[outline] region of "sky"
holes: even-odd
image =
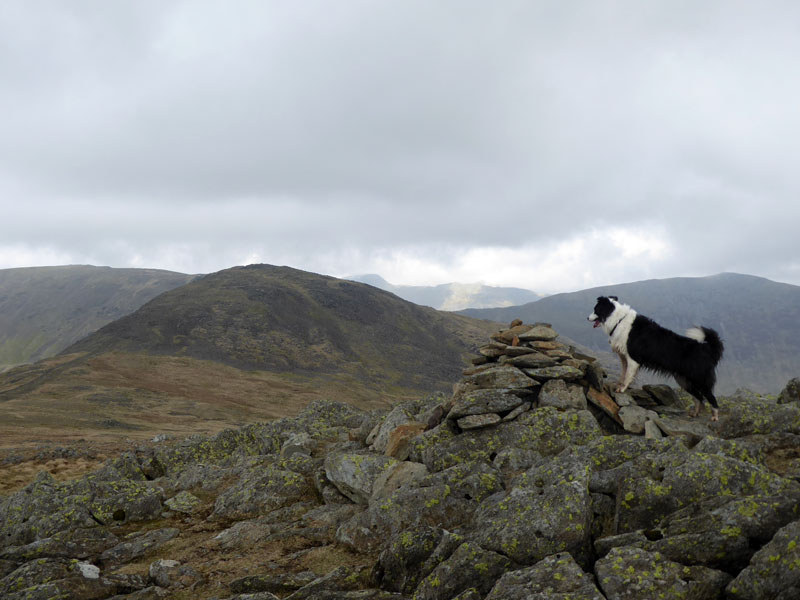
[[[0,268],[69,264],[88,264],[207,273],[247,263],[277,264],[340,277],[375,272],[394,284],[484,283],[552,293],[645,279],[739,272],[800,284],[800,3],[771,1],[437,0],[118,0],[4,0],[0,5],[0,227]]]

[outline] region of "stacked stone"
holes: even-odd
[[[579,353],[573,347],[559,341],[559,334],[547,323],[524,324],[519,318],[506,328],[492,335],[489,342],[478,350],[478,354],[472,361],[473,366],[464,370],[462,381],[456,386],[445,415],[462,430],[476,429],[515,419],[521,414],[533,408],[550,406],[563,410],[591,410],[599,422],[610,432],[625,431],[656,439],[666,435],[688,435],[699,438],[708,433],[706,424],[686,419],[686,403],[667,385],[646,385],[641,389],[629,389],[627,393],[611,392],[604,382],[606,373],[593,357]]]
[[[524,324],[519,320],[514,320],[509,327],[492,335],[489,343],[479,349],[479,355],[472,360],[473,366],[463,371],[464,377],[455,388],[447,418],[453,421],[463,430],[475,429],[514,419],[534,406],[551,406],[561,409],[587,410],[587,390],[602,388],[603,370],[595,364],[595,358],[577,353],[575,349],[558,341],[559,334],[547,323]]]

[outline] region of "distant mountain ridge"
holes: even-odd
[[[0,269],[0,370],[11,366],[35,361],[53,355],[102,326],[132,312],[154,297],[191,281],[196,276],[155,269],[117,268],[84,265]]]
[[[404,299],[417,304],[447,311],[457,311],[469,308],[490,308],[517,305],[535,301],[544,296],[523,288],[489,286],[481,284],[447,283],[434,286],[412,286],[391,284],[378,274],[365,274],[347,277],[346,279],[368,284],[383,290],[391,292]]]
[[[791,377],[800,376],[800,287],[749,275],[724,273],[708,277],[663,279],[604,286],[576,292],[552,295],[536,302],[514,307],[460,311],[459,314],[505,322],[519,317],[527,322],[543,321],[551,323],[559,332],[594,351],[609,351],[607,336],[589,325],[586,319],[599,295],[615,295],[639,312],[654,319],[664,326],[682,333],[692,325],[705,325],[717,330],[725,342],[725,353],[718,371],[720,393],[730,393],[740,386],[766,393],[777,393]]]

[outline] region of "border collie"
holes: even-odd
[[[611,348],[621,357],[622,373],[616,392],[624,392],[632,382],[640,366],[660,374],[673,376],[680,387],[694,397],[695,407],[689,414],[694,417],[698,416],[704,399],[712,406],[712,421],[718,421],[718,406],[713,390],[716,380],[716,367],[722,357],[724,346],[717,332],[707,327],[693,327],[683,336],[665,328],[648,318],[639,314],[627,304],[620,303],[616,296],[600,296],[588,320],[594,322],[594,328],[601,326],[608,335]]]

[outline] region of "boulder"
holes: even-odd
[[[754,554],[749,564],[728,586],[726,590],[730,598],[737,600],[790,600],[800,597],[800,521],[793,521],[779,530],[771,541]]]
[[[606,600],[595,586],[592,576],[585,574],[569,553],[559,553],[547,557],[530,567],[507,572],[496,583],[485,600],[546,600],[550,599],[591,600]]]
[[[335,485],[340,492],[356,503],[367,505],[371,496],[374,483],[382,473],[399,461],[385,456],[368,453],[335,453],[327,455],[324,465],[327,478]]]
[[[549,325],[545,324],[536,324],[527,331],[518,335],[520,341],[529,342],[541,341],[550,342],[554,340],[558,337],[558,333]]]
[[[448,419],[457,420],[472,415],[482,415],[492,413],[506,413],[518,407],[523,403],[523,399],[511,390],[501,388],[499,389],[480,389],[468,391],[457,397],[447,416]]]
[[[585,391],[580,385],[568,384],[563,380],[559,379],[554,379],[545,382],[540,391],[538,399],[538,406],[541,407],[551,406],[560,409],[587,410],[587,403]]]
[[[581,562],[587,562],[590,552],[590,534],[592,511],[589,489],[589,466],[587,461],[576,457],[554,457],[533,467],[514,480],[512,489],[500,494],[493,495],[482,502],[473,520],[476,528],[474,538],[482,547],[501,553],[520,565],[531,565],[550,555],[567,551]]]
[[[509,365],[503,366],[495,366],[467,376],[463,379],[463,383],[482,389],[523,389],[539,388],[539,383],[529,377],[521,370]]]
[[[781,391],[776,402],[779,404],[784,404],[793,402],[797,403],[800,402],[800,378],[792,378]]]
[[[483,548],[477,544],[466,542],[458,547],[453,554],[433,569],[418,585],[414,594],[414,600],[449,600],[468,590],[473,589],[479,593],[481,598],[491,589],[495,580],[511,567],[511,563],[507,557]]]
[[[607,600],[652,600],[656,598],[678,598],[690,600],[706,600],[720,597],[725,587],[731,578],[726,573],[700,566],[688,566],[668,560],[657,552],[651,552],[635,547],[619,547],[611,550],[607,556],[598,560],[595,564],[595,571],[600,588]]]

